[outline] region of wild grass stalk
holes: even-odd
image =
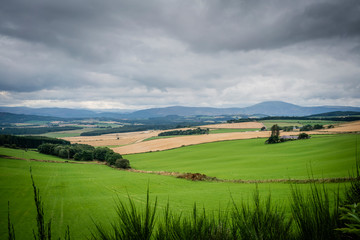
[[[30,169],[30,175],[31,177],[34,194],[34,199],[37,212],[37,218],[36,216],[37,224],[37,230],[36,234],[34,229],[33,231],[33,235],[35,240],[51,240],[51,220],[49,220],[46,224],[45,221],[44,212],[43,208],[43,204],[41,200],[39,189],[36,186],[33,177],[31,167]]]
[[[208,239],[212,240],[219,239],[232,239],[227,223],[228,218],[226,213],[224,216],[220,211],[217,217],[214,213],[209,215],[208,215],[204,209],[200,212],[194,203],[193,211],[190,216],[178,215],[173,214],[169,209],[169,204],[166,208],[164,214],[164,219],[159,225],[157,233],[155,239],[159,240],[168,239]]]
[[[232,231],[234,239],[264,239],[262,240],[271,239],[292,239],[291,223],[291,219],[286,218],[285,214],[285,210],[271,204],[271,195],[269,195],[265,201],[261,201],[257,186],[253,196],[254,207],[249,202],[245,203],[243,201],[240,206],[234,203],[234,208],[231,215],[232,225]]]
[[[15,240],[15,232],[13,224],[11,223],[10,214],[10,204],[8,201],[8,240]]]
[[[300,239],[328,240],[333,239],[339,239],[339,234],[335,230],[339,224],[339,214],[338,210],[339,206],[339,191],[335,196],[334,201],[330,201],[328,191],[323,184],[319,186],[312,182],[310,194],[306,195],[296,187],[292,185],[291,192],[291,209],[297,232],[297,238]]]
[[[125,239],[132,240],[136,240],[141,239],[146,240],[150,239],[153,233],[155,224],[155,218],[157,206],[157,199],[152,207],[150,203],[149,194],[149,189],[147,192],[147,197],[144,211],[137,208],[133,200],[129,196],[129,205],[125,204],[124,202],[119,199],[116,209],[117,217],[117,221],[111,224],[111,229],[110,231],[99,224],[95,223],[96,230],[92,232],[92,239],[101,239],[105,240],[109,239],[120,240]]]

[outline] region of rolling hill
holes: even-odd
[[[141,110],[130,113],[125,113],[121,110],[118,112],[107,112],[106,110],[100,111],[96,111],[80,109],[54,108],[37,108],[15,107],[0,107],[0,112],[6,112],[18,114],[24,114],[59,117],[66,118],[83,118],[106,117],[122,119],[144,119],[158,117],[164,117],[169,115],[188,116],[193,116],[204,115],[208,116],[225,115],[256,115],[258,114],[272,116],[305,116],[337,111],[345,111],[360,112],[360,107],[342,106],[327,106],[305,107],[280,101],[269,101],[242,108],[223,108],[201,107],[195,107],[175,106],[160,108],[153,108]]]

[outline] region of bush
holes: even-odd
[[[314,129],[313,126],[309,125],[306,125],[302,127],[301,126],[300,131],[310,131]]]
[[[119,153],[109,152],[106,156],[106,162],[110,165],[114,165],[116,161],[116,160],[121,159],[122,159],[122,157]]]
[[[109,153],[113,152],[112,150],[106,147],[99,147],[94,150],[94,159],[101,161],[105,161],[106,159],[106,155]]]
[[[125,169],[130,168],[130,163],[128,159],[118,159],[115,161],[115,165],[117,168],[121,168]]]
[[[319,129],[323,129],[324,128],[323,125],[317,124],[316,123],[313,127],[314,130]]]
[[[311,137],[307,134],[305,133],[301,133],[298,135],[298,139],[308,139]]]
[[[280,143],[281,141],[279,137],[277,136],[272,136],[267,139],[265,143],[269,144]]]

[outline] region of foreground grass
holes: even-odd
[[[211,182],[193,182],[177,178],[148,174],[132,173],[114,169],[101,165],[87,165],[35,162],[7,159],[0,159],[0,222],[0,239],[5,239],[7,230],[7,202],[10,201],[10,209],[17,239],[27,239],[36,227],[34,220],[36,216],[33,200],[33,195],[29,173],[29,167],[31,165],[35,182],[41,193],[42,199],[45,204],[44,208],[47,218],[52,218],[53,236],[63,236],[66,230],[66,225],[71,226],[72,239],[86,239],[89,235],[89,227],[93,226],[93,221],[100,223],[106,223],[115,216],[114,206],[117,198],[125,200],[130,196],[137,206],[142,206],[146,201],[146,191],[149,186],[151,196],[158,197],[158,211],[162,214],[168,202],[174,212],[188,215],[192,212],[194,201],[200,208],[205,207],[207,211],[216,213],[219,209],[225,209],[231,202],[231,196],[237,203],[251,200],[256,185],[252,184],[219,183]],[[260,196],[267,196],[270,190],[274,204],[281,203],[289,212],[290,185],[286,184],[258,184]],[[325,184],[333,192],[339,187],[343,190],[344,184]],[[298,185],[305,191],[309,190],[307,185]]]
[[[355,166],[354,158],[356,141],[359,135],[345,134],[343,135],[330,135],[314,136],[310,139],[304,140],[293,141],[277,144],[264,144],[265,139],[259,139],[241,140],[218,142],[184,147],[166,151],[128,155],[124,157],[129,159],[133,168],[144,170],[179,172],[197,172],[222,179],[242,179],[246,180],[277,179],[307,179],[311,174],[316,178],[325,178],[348,177],[349,173]]]

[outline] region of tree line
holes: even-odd
[[[128,160],[123,158],[121,154],[115,153],[112,149],[105,147],[98,147],[96,148],[92,146],[85,144],[71,144],[67,145],[59,144],[43,143],[38,148],[38,152],[45,154],[51,155],[66,159],[72,159],[76,161],[91,161],[96,160],[100,161],[105,162],[110,166],[115,166],[121,168],[130,168],[130,164]]]
[[[82,127],[70,126],[66,126],[62,127],[32,127],[22,128],[24,127],[18,128],[12,127],[4,128],[0,129],[0,134],[9,134],[18,135],[37,134],[42,134],[50,132],[66,131],[82,129]]]
[[[66,145],[70,144],[70,142],[62,139],[51,138],[42,136],[24,136],[4,135],[0,135],[0,146],[10,147],[15,148],[36,148],[40,145],[44,143],[59,144]]]
[[[180,130],[178,130],[163,132],[158,134],[158,136],[164,136],[181,135],[196,135],[205,134],[209,134],[209,130],[208,128],[204,129],[200,128],[195,128],[197,129]]]

